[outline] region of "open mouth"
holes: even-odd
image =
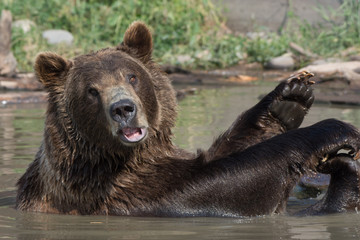
[[[143,127],[144,128],[138,128],[126,127],[122,129],[121,129],[119,133],[120,133],[120,136],[124,142],[129,143],[135,143],[139,142],[144,139],[147,135],[147,128]]]

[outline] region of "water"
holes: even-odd
[[[0,239],[152,239],[360,239],[360,214],[340,214],[317,217],[268,216],[251,218],[234,219],[226,218],[145,218],[102,216],[71,216],[20,212],[13,209],[16,191],[15,183],[32,160],[42,138],[44,110],[45,104],[11,105],[0,107]],[[180,102],[179,111],[179,118],[175,132],[175,143],[184,148],[194,151],[198,148],[207,148],[216,136],[229,126],[239,113],[256,103],[259,95],[267,93],[274,87],[272,83],[258,86],[214,87],[203,88],[197,95],[189,96]],[[326,118],[334,117],[354,124],[360,128],[360,108],[316,105],[312,108],[303,125],[309,125]],[[289,211],[302,208],[316,200],[301,201],[292,197],[289,203]]]

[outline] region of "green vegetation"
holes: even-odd
[[[328,7],[320,6],[316,9],[319,15],[323,18],[324,22],[313,27],[309,22],[301,22],[294,12],[289,12],[288,15],[290,20],[288,25],[283,34],[286,35],[289,40],[297,43],[302,46],[306,46],[306,48],[321,56],[333,56],[350,47],[360,47],[360,0],[344,0],[343,3],[339,9],[335,9]]]
[[[29,19],[37,25],[29,32],[25,33],[20,29],[13,29],[13,42],[12,49],[18,61],[20,71],[31,71],[34,58],[39,51],[54,51],[64,56],[69,57],[110,46],[115,46],[121,42],[123,33],[131,22],[135,20],[142,20],[150,26],[154,34],[154,58],[158,61],[190,68],[204,68],[225,67],[236,63],[241,60],[251,62],[255,61],[263,64],[273,57],[278,56],[288,51],[290,41],[294,42],[321,56],[330,56],[351,46],[360,46],[360,29],[359,0],[346,0],[339,10],[318,8],[319,13],[327,23],[315,27],[300,21],[294,12],[288,12],[289,23],[281,35],[269,34],[265,37],[249,38],[245,36],[236,36],[229,33],[223,24],[224,20],[211,0],[156,0],[148,1],[126,0],[64,0],[2,0],[0,4],[0,10],[7,9],[13,13],[13,20]],[[41,36],[41,32],[47,29],[66,29],[74,35],[74,43],[71,47],[62,45],[50,46]],[[340,18],[345,21],[336,21]]]
[[[258,62],[264,64],[268,62],[271,58],[281,55],[286,52],[288,48],[289,42],[290,41],[288,37],[284,35],[279,36],[273,33],[268,36],[264,38],[259,37],[252,39],[247,40],[244,49],[248,56],[247,61],[252,62]]]
[[[224,46],[224,42],[231,42],[234,37],[221,34],[219,13],[210,0],[156,0],[148,1],[126,0],[122,1],[110,0],[105,1],[95,0],[12,0],[0,1],[0,9],[7,9],[12,12],[14,20],[31,19],[37,26],[28,33],[24,33],[20,30],[15,30],[13,34],[13,50],[19,64],[20,70],[31,71],[31,63],[39,51],[50,50],[66,56],[70,56],[119,44],[122,40],[123,34],[130,23],[136,20],[142,20],[152,28],[154,35],[155,58],[163,62],[174,64],[178,64],[178,55],[189,55],[188,60],[183,64],[192,67],[203,67],[224,66],[237,62],[219,52],[223,49],[233,50],[229,43]],[[75,39],[72,47],[62,46],[49,46],[41,37],[41,32],[47,29],[65,29],[72,33]],[[201,55],[204,59],[203,61],[197,57]]]

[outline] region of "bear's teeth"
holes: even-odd
[[[123,134],[126,138],[128,141],[135,142],[141,140],[144,136],[143,132],[141,128],[123,128],[122,130]]]

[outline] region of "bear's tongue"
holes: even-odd
[[[128,141],[132,142],[136,142],[141,140],[144,136],[145,131],[140,128],[123,128],[122,131],[123,134]]]

